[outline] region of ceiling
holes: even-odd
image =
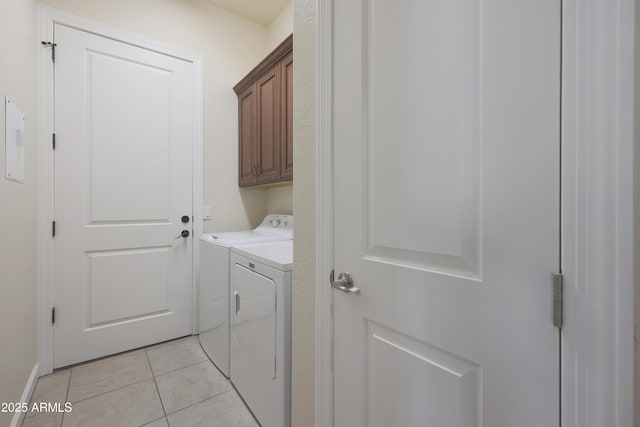
[[[282,11],[292,0],[207,0],[210,2],[229,11],[265,26],[268,26]]]

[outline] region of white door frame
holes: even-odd
[[[51,373],[53,369],[53,326],[51,322],[51,311],[54,301],[53,285],[54,250],[51,223],[54,219],[54,178],[52,136],[54,129],[53,67],[50,47],[39,46],[39,80],[38,84],[39,102],[38,124],[39,128],[38,169],[40,173],[38,193],[37,269],[36,273],[37,287],[38,362],[40,375]],[[193,110],[194,114],[193,127],[193,236],[192,243],[193,262],[192,305],[193,309],[192,332],[197,332],[197,314],[198,246],[196,237],[203,233],[202,209],[203,197],[203,75],[201,54],[177,47],[42,5],[38,5],[39,38],[43,41],[52,41],[54,24],[60,24],[187,61],[193,63]]]
[[[565,324],[562,335],[562,426],[567,427],[593,427],[603,425],[622,427],[633,425],[633,387],[634,267],[633,262],[634,210],[633,179],[634,163],[634,31],[635,23],[634,0],[564,0],[563,32],[562,151],[562,223],[561,250],[562,266],[565,277]]]
[[[565,281],[565,324],[562,335],[562,427],[631,426],[633,418],[633,237],[634,27],[634,0],[558,0],[563,9],[562,109],[561,260]],[[317,427],[333,427],[333,340],[332,293],[327,277],[333,266],[333,219],[332,60],[333,0],[315,0],[317,24],[317,131],[316,333],[315,418]]]

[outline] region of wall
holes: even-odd
[[[264,57],[265,28],[202,0],[97,0],[88,2],[83,0],[41,0],[43,4],[202,54],[204,67],[204,204],[212,206],[212,221],[205,221],[205,231],[224,231],[250,228],[258,224],[266,212],[266,189],[239,189],[237,181],[237,124],[238,120],[237,99],[232,87]]]
[[[37,104],[36,55],[39,43],[36,39],[36,14],[34,2],[30,0],[1,0],[0,5],[0,57],[0,96],[2,104],[0,123],[0,250],[0,402],[18,402],[36,361],[36,320],[35,303],[36,278],[35,274],[37,181],[36,160]],[[19,108],[25,116],[25,184],[18,184],[5,180],[5,141],[4,96],[9,97]],[[0,426],[8,426],[13,414],[0,413]]]
[[[274,19],[267,29],[266,46],[266,53],[270,52],[282,42],[287,37],[293,32],[293,2],[291,2],[283,9],[279,16]]]
[[[292,425],[309,427],[315,425],[315,317],[316,213],[316,0],[294,0],[294,146],[294,172],[295,180],[293,200],[293,208],[295,213],[293,295],[292,342]]]
[[[280,14],[269,26],[267,31],[265,55],[269,53],[293,32],[293,3],[289,3]],[[287,185],[288,186],[266,188],[267,207],[267,214],[293,214],[293,185]]]
[[[267,214],[284,214],[293,215],[293,186],[288,185],[281,187],[275,187],[267,189]]]
[[[640,427],[640,6],[636,1],[635,17],[635,102],[634,157],[634,173],[635,177],[634,184],[634,260],[635,299],[634,360],[634,397],[634,423],[635,427]]]

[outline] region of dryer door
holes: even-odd
[[[276,377],[276,286],[273,280],[247,268],[235,262],[233,269],[231,304],[231,379],[241,393],[247,387],[254,387],[260,383],[269,382]]]

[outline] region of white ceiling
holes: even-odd
[[[267,26],[278,16],[291,0],[208,0],[209,2],[262,25]]]

